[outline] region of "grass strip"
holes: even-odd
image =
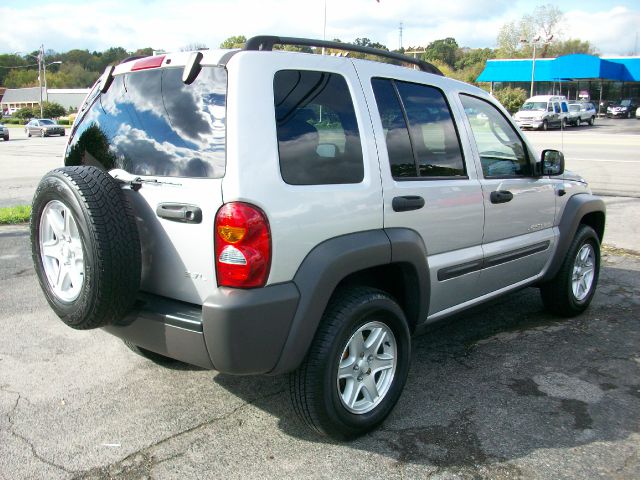
[[[29,221],[31,210],[31,206],[27,205],[19,205],[21,206],[4,207],[0,209],[0,225],[25,223]]]

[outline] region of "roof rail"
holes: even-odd
[[[245,44],[244,50],[255,51],[271,51],[274,45],[289,45],[315,47],[320,47],[350,51],[388,58],[415,65],[422,71],[442,76],[444,76],[440,70],[429,62],[424,61],[404,55],[379,49],[332,41],[319,40],[291,37],[267,36],[256,36],[247,40]]]

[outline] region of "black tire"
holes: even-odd
[[[595,122],[595,116],[594,118],[593,116],[589,119],[588,124],[591,126],[593,126]]]
[[[182,363],[179,361],[171,358],[149,350],[143,348],[139,346],[134,344],[128,340],[122,340],[125,346],[138,355],[143,357],[159,365],[169,365],[171,364]]]
[[[581,313],[589,306],[595,292],[598,280],[600,267],[600,242],[596,233],[591,227],[581,224],[568,250],[562,265],[555,278],[551,281],[542,285],[540,290],[543,302],[547,310],[555,314],[567,317],[572,317]],[[578,254],[584,245],[590,245],[594,253],[593,278],[591,285],[586,295],[579,300],[573,292],[572,284],[574,269]]]
[[[64,131],[59,135],[61,136],[65,136],[66,134],[66,132]]]
[[[404,312],[387,293],[371,288],[355,287],[337,292],[331,300],[305,359],[299,368],[290,375],[290,386],[293,408],[302,421],[317,432],[342,440],[354,438],[372,430],[384,420],[397,402],[406,381],[410,359],[410,335]],[[379,403],[366,413],[351,413],[343,404],[338,391],[338,369],[340,358],[352,336],[361,327],[374,320],[381,323],[391,330],[396,342],[396,369],[389,386]]]
[[[27,136],[29,137],[33,136],[32,135],[30,130],[27,130]]]
[[[107,173],[95,167],[75,166],[56,169],[46,174],[37,188],[32,205],[31,226],[32,257],[39,282],[51,307],[64,323],[75,329],[88,329],[116,323],[123,318],[133,305],[139,287],[141,271],[140,243],[132,209],[118,183]],[[41,218],[46,206],[55,201],[60,203],[70,212],[76,224],[83,252],[84,274],[77,298],[71,301],[65,301],[54,291],[45,271],[41,254]]]
[[[7,136],[3,136],[4,141],[9,141],[10,138],[9,135],[5,135]]]
[[[548,129],[548,124],[547,120],[543,120],[543,122],[541,128],[543,131],[547,131]]]
[[[564,117],[561,121],[561,129],[566,129],[567,125],[567,122],[565,118]]]
[[[43,139],[44,138],[46,137],[46,133],[45,129],[41,129],[40,135]]]

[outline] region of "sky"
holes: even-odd
[[[104,50],[110,47],[121,46],[130,51],[145,47],[161,50],[174,51],[195,44],[216,48],[228,36],[265,34],[314,38],[323,38],[325,0],[39,0],[3,0],[0,4],[0,53],[31,52],[44,43],[45,48],[61,52],[73,49]],[[561,9],[565,15],[563,38],[578,38],[589,41],[605,56],[640,54],[640,0],[549,0],[543,1],[499,0],[327,0],[326,38],[347,41],[365,37],[394,49],[400,46],[399,25],[403,24],[402,47],[425,45],[434,40],[449,37],[455,38],[459,45],[474,48],[495,47],[497,33],[504,23],[519,19],[539,5],[551,4]]]

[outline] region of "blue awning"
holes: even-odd
[[[535,81],[558,81],[596,79],[619,81],[640,81],[640,57],[607,58],[607,59],[585,54],[571,54],[552,59],[544,58],[535,60]],[[477,79],[478,82],[522,82],[531,81],[532,65],[532,59],[496,59],[488,60],[485,68]]]

